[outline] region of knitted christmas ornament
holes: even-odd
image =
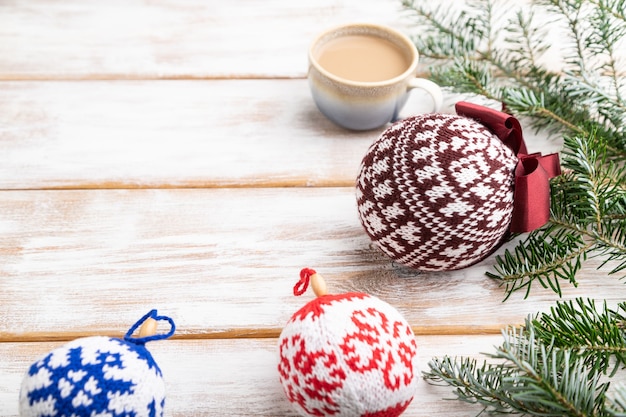
[[[280,361],[278,367],[280,379],[287,397],[301,416],[366,416],[393,417],[401,415],[411,401],[416,391],[418,369],[416,355],[417,347],[412,329],[398,311],[388,304],[375,297],[362,293],[350,293],[335,295],[326,295],[324,282],[312,269],[302,269],[301,279],[294,289],[294,294],[299,295],[305,292],[309,279],[318,297],[307,304],[293,315],[280,335],[279,342]]]
[[[420,270],[432,271],[461,269],[478,262],[493,252],[509,231],[518,232],[532,230],[546,223],[549,216],[549,178],[559,173],[558,155],[553,154],[543,158],[537,154],[527,155],[519,122],[508,114],[467,103],[457,103],[457,113],[463,115],[429,114],[407,118],[389,127],[369,149],[362,161],[356,184],[358,211],[361,223],[372,241],[386,254],[399,263]]]
[[[175,325],[171,317],[157,316],[155,309],[140,319],[128,332],[123,339],[96,336],[77,339],[52,351],[32,364],[22,382],[19,401],[20,417],[39,417],[126,416],[141,417],[162,416],[165,399],[165,389],[161,371],[144,345],[149,341],[168,338],[175,332]],[[162,320],[167,321],[171,328],[167,334],[159,335],[150,334],[156,329],[156,322]],[[137,338],[131,336],[139,326],[142,326]]]

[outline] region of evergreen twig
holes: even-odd
[[[424,373],[426,380],[433,384],[443,384],[453,386],[458,399],[469,403],[481,405],[485,413],[548,416],[619,416],[626,412],[626,385],[619,386],[611,392],[611,378],[625,365],[626,353],[626,303],[622,303],[614,311],[605,305],[598,311],[593,301],[578,299],[574,301],[558,303],[550,312],[528,318],[523,326],[518,328],[512,327],[503,332],[504,342],[492,353],[488,354],[481,365],[478,360],[469,358],[435,358],[429,363],[430,371]]]
[[[422,35],[414,38],[421,55],[431,63],[431,78],[436,82],[457,92],[477,95],[502,103],[504,108],[517,116],[527,116],[534,128],[565,137],[561,163],[566,173],[552,181],[551,218],[546,226],[525,236],[514,249],[496,257],[496,267],[488,275],[501,283],[508,299],[515,291],[524,290],[527,297],[534,282],[561,295],[561,282],[577,285],[576,274],[588,258],[601,257],[600,267],[608,267],[608,275],[626,271],[626,82],[626,0],[535,0],[531,6],[515,6],[509,2],[489,0],[468,0],[462,10],[452,13],[444,5],[432,6],[427,0],[401,0]],[[551,49],[547,40],[560,37],[564,46],[562,68],[551,68],[543,61]],[[542,16],[543,22],[537,22],[536,16]]]
[[[517,291],[525,291],[526,297],[535,286],[549,288],[560,296],[563,283],[577,285],[576,274],[590,257],[598,257],[609,275],[626,271],[626,0],[535,0],[530,8],[491,0],[468,0],[462,11],[452,13],[443,6],[430,6],[426,0],[401,0],[425,37],[414,38],[419,51],[432,65],[431,76],[438,83],[460,93],[478,95],[500,103],[510,112],[518,116],[528,116],[534,128],[563,136],[562,166],[564,173],[551,182],[551,216],[547,225],[522,237],[517,245],[496,258],[496,267],[488,275],[502,284],[508,298]],[[626,383],[613,384],[626,370],[626,301],[611,310],[605,302],[600,308],[591,300],[576,299],[568,302],[558,302],[549,312],[527,318],[524,326],[503,331],[504,343],[481,362],[470,358],[434,358],[424,376],[431,383],[453,386],[459,400],[483,406],[481,413],[547,416],[569,416],[626,417]],[[562,67],[554,69],[543,63],[543,57],[552,50],[546,42],[555,29],[564,47]],[[512,10],[498,29],[495,25],[505,13],[501,9]],[[537,23],[535,16],[541,16],[550,22]]]

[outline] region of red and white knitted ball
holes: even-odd
[[[470,118],[447,114],[428,114],[408,118],[389,127],[370,148],[362,161],[356,184],[358,210],[361,222],[373,242],[390,257],[399,263],[420,270],[430,271],[459,269],[474,264],[489,255],[503,238],[509,226],[513,209],[514,170],[518,160],[513,152],[485,126]]]
[[[414,335],[409,325],[396,309],[377,298],[363,293],[349,293],[337,295],[321,295],[294,314],[282,332],[279,339],[280,360],[278,368],[281,382],[287,397],[301,416],[377,416],[393,417],[401,415],[411,401],[416,391],[418,368],[416,358],[417,346]]]

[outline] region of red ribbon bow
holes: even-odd
[[[548,222],[550,215],[550,188],[549,179],[561,174],[558,154],[554,153],[543,156],[539,153],[528,154],[526,146],[523,138],[521,125],[516,118],[508,114],[482,106],[464,102],[458,102],[455,107],[458,115],[472,118],[484,125],[503,141],[504,145],[510,148],[519,159],[515,170],[514,197],[513,210],[510,231],[514,233],[520,233],[532,231],[542,226]]]

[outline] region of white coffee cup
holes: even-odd
[[[351,130],[367,130],[377,128],[397,119],[400,111],[406,103],[409,91],[415,88],[421,88],[429,93],[433,102],[433,112],[440,111],[443,100],[440,87],[432,81],[417,77],[417,69],[419,56],[415,46],[408,37],[389,27],[372,24],[359,23],[341,26],[325,31],[316,38],[309,49],[309,59],[308,80],[313,98],[320,111],[329,119],[338,125]]]

